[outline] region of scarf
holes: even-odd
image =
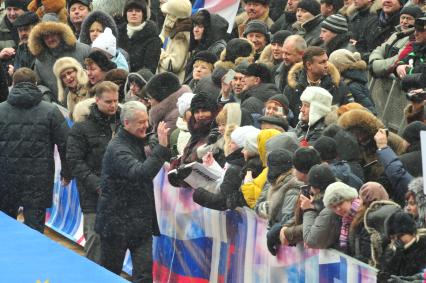
[[[342,220],[342,225],[341,227],[339,240],[339,244],[341,248],[346,249],[348,244],[348,238],[350,225],[353,219],[360,207],[361,201],[361,199],[357,198],[355,198],[352,202],[350,211],[348,215],[343,217]]]
[[[136,26],[132,26],[128,24],[127,25],[127,34],[129,38],[133,38],[132,37],[134,34],[135,33],[142,30],[146,24],[146,22],[141,23],[140,25]]]

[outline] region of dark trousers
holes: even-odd
[[[151,283],[153,281],[152,276],[152,236],[148,235],[142,239],[133,240],[134,235],[129,235],[129,237],[122,235],[115,235],[112,237],[103,237],[101,234],[101,265],[115,274],[121,274],[126,251],[129,248],[131,256],[133,268],[132,273],[132,282],[143,283],[147,282]]]

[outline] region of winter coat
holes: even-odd
[[[153,185],[153,180],[164,164],[164,162],[170,160],[170,150],[158,144],[151,147],[151,153],[148,157],[144,149],[148,146],[148,137],[143,140],[132,135],[121,127],[117,134],[108,145],[102,162],[101,185],[101,192],[98,203],[95,230],[103,237],[114,237],[114,235],[123,236],[132,239],[133,243],[137,243],[148,235],[158,235],[159,231],[155,209]]]
[[[77,181],[77,186],[79,193],[80,203],[83,213],[95,213],[99,193],[102,164],[102,160],[108,144],[114,135],[120,122],[118,110],[116,115],[110,117],[100,112],[96,104],[90,105],[90,113],[87,119],[76,118],[82,121],[74,124],[70,131],[67,142],[67,160],[73,175]]]
[[[359,260],[368,264],[371,258],[371,245],[370,234],[364,226],[364,222],[362,221],[352,229],[350,229],[348,237],[349,245],[349,255]]]
[[[4,68],[3,64],[0,64],[0,103],[6,101],[8,96],[9,90],[8,91],[7,73],[4,69]]]
[[[308,85],[307,75],[302,62],[300,62],[293,65],[289,72],[287,77],[288,83],[284,90],[284,93],[287,97],[289,101],[289,107],[293,112],[296,119],[299,115],[301,105],[300,96]],[[323,77],[319,86],[329,91],[333,97],[332,104],[343,105],[353,101],[353,97],[344,83],[341,79],[339,72],[335,66],[329,62],[328,65],[328,72],[329,74]]]
[[[53,66],[57,59],[64,57],[72,57],[77,60],[80,64],[84,65],[84,59],[87,58],[91,50],[90,46],[77,41],[70,27],[64,24],[55,22],[43,22],[36,25],[32,30],[29,38],[28,45],[31,52],[36,58],[35,65],[35,71],[39,79],[38,83],[46,86],[53,92],[53,99],[56,103],[58,93],[56,77],[53,72]],[[60,46],[53,50],[47,48],[43,40],[43,34],[47,31],[45,30],[58,33],[61,38],[61,42]]]
[[[328,57],[333,52],[339,49],[345,49],[352,52],[356,52],[357,51],[354,45],[349,41],[350,37],[348,33],[344,33],[346,34],[337,34],[331,41],[326,44],[323,44],[323,46],[326,50]]]
[[[273,34],[280,30],[286,30],[291,31],[293,30],[292,26],[296,21],[296,14],[285,11],[281,15],[274,23],[271,27],[270,30],[271,34]]]
[[[320,14],[318,14],[318,15],[304,23],[300,26],[300,27],[296,25],[297,30],[296,34],[300,35],[305,39],[307,46],[318,46],[322,43],[319,37],[321,29],[321,25],[320,24],[324,19],[324,17]]]
[[[311,248],[324,249],[338,246],[339,235],[340,237],[341,218],[337,215],[329,208],[324,208],[319,212],[316,210],[308,210],[303,213],[303,238],[306,245]]]
[[[147,20],[142,30],[135,32],[131,38],[128,37],[127,32],[127,24],[124,24],[119,27],[117,43],[118,46],[128,52],[130,64],[130,72],[136,72],[143,68],[147,68],[153,72],[154,74],[159,62],[161,50],[161,40],[158,36],[159,32],[155,23],[149,20]]]
[[[407,74],[420,73],[422,72],[424,63],[426,59],[426,48],[425,44],[421,43],[417,43],[412,41],[410,41],[404,48],[399,55],[398,59],[394,65],[395,69],[399,65],[404,65],[404,64],[413,66],[407,72]]]
[[[287,81],[288,73],[291,68],[291,66],[287,66],[284,62],[281,62],[278,66],[275,72],[274,77],[275,84],[280,93],[283,93],[284,90],[287,85]]]
[[[171,94],[166,98],[150,108],[149,115],[149,120],[152,127],[155,132],[159,124],[162,120],[166,123],[166,127],[170,129],[169,132],[169,137],[173,130],[176,129],[176,122],[178,118],[179,114],[176,104],[178,99],[183,93],[192,91],[184,84],[180,89],[175,92]]]
[[[262,83],[252,87],[240,93],[241,103],[241,108],[243,108],[247,111],[252,114],[257,113],[263,116],[263,111],[264,105],[267,100],[274,95],[279,93],[277,89],[274,84],[266,83]]]
[[[329,163],[331,171],[333,172],[336,177],[337,178],[342,182],[350,186],[359,190],[364,183],[364,181],[352,172],[350,165],[345,161],[339,161],[335,160]]]
[[[69,117],[72,119],[75,106],[78,103],[91,97],[90,96],[89,90],[87,86],[80,86],[80,87],[76,92],[72,91],[69,90],[67,94],[67,102],[66,106],[69,111]]]
[[[410,33],[404,32],[397,28],[397,31],[391,35],[388,39],[379,46],[376,47],[371,53],[369,57],[369,63],[370,69],[375,77],[384,77],[389,75],[391,71],[391,68],[395,62],[398,58],[398,54],[409,41]]]
[[[64,117],[56,106],[42,101],[42,94],[36,86],[30,83],[25,82],[14,85],[6,101],[0,104],[0,168],[5,168],[3,181],[10,192],[16,196],[18,205],[35,208],[46,208],[52,205],[53,188],[55,171],[54,156],[54,149],[56,144],[60,155],[62,166],[61,176],[71,179],[66,162],[66,141],[68,130]]]
[[[308,125],[308,124],[301,121],[298,122],[295,129],[294,130],[299,141],[305,140],[306,141],[311,145],[313,145],[317,139],[319,139],[322,135],[322,133],[327,126],[324,121],[324,117],[316,122],[311,126]]]
[[[28,47],[28,44],[24,43],[22,43],[17,47],[15,56],[14,61],[14,70],[18,70],[19,68],[26,67],[32,69],[34,69],[35,59],[36,59],[31,53]]]
[[[233,209],[237,206],[242,206],[240,205],[235,205],[239,202],[236,200],[243,200],[242,195],[239,189],[243,180],[243,176],[241,174],[245,162],[240,148],[226,157],[227,167],[223,177],[223,180],[219,188],[219,192],[213,193],[203,188],[199,188],[194,191],[193,198],[194,202],[204,207],[221,211],[229,209]]]
[[[287,1],[283,0],[271,0],[269,4],[270,11],[269,14],[270,18],[274,21],[278,20],[278,19],[283,13]]]
[[[5,48],[16,48],[17,45],[18,47],[19,41],[19,37],[17,31],[17,30],[14,26],[8,19],[6,15],[5,14],[0,22],[0,50],[1,50]]]

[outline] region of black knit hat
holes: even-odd
[[[343,16],[339,14],[334,14],[329,16],[321,23],[321,27],[330,31],[334,33],[339,34],[347,33],[348,31],[348,26],[347,19]]]
[[[253,47],[251,43],[248,40],[239,38],[234,38],[228,42],[225,51],[226,49],[225,60],[223,61],[228,61],[235,62],[236,59],[240,57],[247,57],[251,55],[253,51]]]
[[[75,3],[79,3],[83,5],[88,7],[90,11],[92,8],[92,1],[90,0],[69,0],[67,4],[67,10],[69,10],[73,4],[74,5]]]
[[[314,16],[318,15],[321,11],[320,12],[320,8],[321,10],[319,2],[315,0],[303,0],[298,3],[297,8],[300,8],[310,13]]]
[[[259,77],[262,83],[271,83],[272,81],[272,77],[271,73],[269,69],[265,64],[261,63],[251,63],[247,68],[243,74],[246,76],[252,76]]]
[[[141,69],[135,73],[130,73],[128,76],[128,78],[129,82],[133,82],[137,84],[140,87],[144,87],[147,83],[154,75],[150,70],[146,68],[143,68]]]
[[[267,157],[267,162],[268,170],[267,177],[269,182],[272,183],[283,173],[284,173],[290,170],[293,166],[292,162],[292,158],[293,154],[289,151],[285,149],[278,149],[270,152]]]
[[[289,127],[288,122],[286,118],[282,116],[263,116],[259,118],[258,119],[259,123],[266,123],[278,126],[282,128],[283,130],[287,131]]]
[[[343,0],[321,0],[320,3],[323,4],[323,3],[325,4],[332,5],[335,12],[338,12],[344,5],[344,4]]]
[[[420,139],[420,132],[422,131],[426,131],[426,124],[420,121],[415,121],[406,126],[406,127],[403,132],[402,136],[407,142],[411,144],[415,143],[419,143]]]
[[[277,43],[281,45],[282,45],[288,36],[292,35],[292,33],[290,31],[286,30],[282,30],[278,31],[271,36],[271,43]]]
[[[218,109],[218,106],[217,101],[215,96],[207,93],[205,92],[200,92],[193,97],[191,101],[191,105],[190,108],[193,115],[196,110],[197,110],[201,109],[211,111],[212,113],[216,113]]]
[[[405,212],[396,212],[389,216],[385,221],[386,233],[388,237],[395,235],[402,234],[409,234],[413,235],[416,234],[417,230],[416,223],[412,216],[409,214]]]
[[[154,75],[145,86],[145,91],[147,95],[151,97],[160,102],[181,88],[181,85],[178,77],[174,74],[170,72],[166,72]]]
[[[109,59],[102,51],[98,50],[91,51],[87,58],[88,59],[92,60],[95,64],[99,66],[99,67],[102,71],[107,72],[110,70],[114,69],[117,67],[115,63],[110,60]]]
[[[147,5],[145,1],[146,0],[127,0],[124,7],[123,12],[123,16],[126,21],[127,21],[127,11],[132,8],[134,8],[142,10],[143,17],[143,21],[147,19]]]
[[[409,6],[404,6],[400,12],[400,15],[405,14],[406,14],[410,15],[416,19],[423,16],[423,12],[420,7],[419,7],[415,5],[411,5]]]
[[[200,60],[211,64],[213,65],[218,59],[216,55],[213,53],[209,51],[205,50],[206,51],[201,51],[197,53],[194,57],[193,62],[195,63],[196,60]]]
[[[323,192],[324,191],[326,190],[327,186],[335,182],[336,182],[336,178],[328,164],[316,164],[309,170],[308,175],[308,184],[314,188],[316,188]]]
[[[293,164],[294,168],[298,171],[302,173],[307,174],[313,165],[321,163],[320,156],[318,152],[312,147],[301,147],[295,151],[293,158]]]
[[[269,42],[270,38],[270,34],[268,26],[263,21],[259,20],[250,20],[252,21],[248,22],[245,28],[243,35],[245,37],[247,37],[248,34],[253,32],[260,33],[264,35],[265,35],[267,41]]]
[[[4,2],[4,6],[5,8],[12,7],[18,8],[23,10],[26,11],[28,10],[27,7],[30,2],[30,0],[5,0]]]
[[[337,158],[337,144],[334,138],[323,136],[321,137],[315,141],[314,146],[314,147],[319,153],[322,161],[329,161],[333,160]]]
[[[38,23],[39,21],[39,17],[33,12],[25,12],[25,13],[16,18],[16,19],[13,23],[14,26],[17,27],[21,27],[25,26],[34,25]]]

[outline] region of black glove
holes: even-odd
[[[177,172],[175,173],[169,173],[168,176],[168,180],[171,185],[175,187],[180,187],[184,185],[184,179],[189,176],[192,170],[191,168],[185,168],[182,166],[176,169]]]
[[[208,145],[210,145],[216,143],[219,138],[221,135],[221,133],[220,133],[218,128],[213,128],[210,132],[207,138]]]
[[[268,249],[272,255],[276,256],[278,249],[281,244],[279,236],[280,236],[280,232],[282,227],[281,224],[277,223],[278,224],[273,225],[271,229],[267,232],[267,245]]]

